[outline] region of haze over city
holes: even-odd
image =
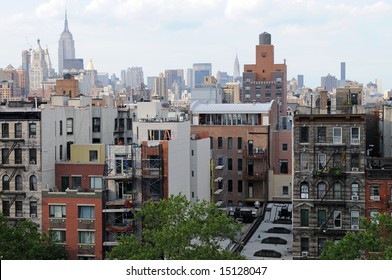
[[[134,66],[143,67],[144,77],[155,76],[167,69],[191,68],[193,63],[204,62],[212,62],[212,72],[225,71],[232,75],[235,56],[238,55],[242,72],[244,64],[253,63],[259,34],[265,31],[272,35],[272,43],[275,47],[275,63],[282,63],[285,59],[288,66],[288,80],[300,74],[304,75],[306,87],[315,87],[320,85],[320,77],[330,74],[339,78],[340,72],[340,62],[346,62],[347,79],[357,81],[365,84],[376,79],[381,79],[383,89],[392,88],[392,80],[389,74],[389,66],[392,62],[389,47],[392,43],[392,36],[390,32],[392,3],[385,1],[355,0],[341,1],[320,1],[302,0],[284,1],[196,0],[151,0],[139,1],[125,0],[121,1],[99,0],[31,0],[27,1],[5,2],[1,6],[3,23],[0,28],[3,40],[3,50],[0,54],[0,68],[4,68],[10,63],[16,68],[21,65],[21,50],[37,47],[36,38],[40,38],[42,46],[48,46],[54,68],[57,69],[57,52],[59,36],[63,29],[65,8],[67,9],[69,26],[75,41],[76,57],[82,58],[87,62],[91,57],[98,72],[115,73],[118,77],[121,70]]]

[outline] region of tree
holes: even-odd
[[[331,242],[327,242],[327,246],[322,252],[321,259],[328,260],[343,260],[366,259],[385,259],[392,260],[392,219],[389,213],[379,214],[369,220],[363,219],[361,229],[357,232],[347,232],[343,239],[337,243]]]
[[[38,230],[38,225],[28,220],[23,220],[17,221],[15,225],[10,225],[8,219],[0,213],[0,259],[11,260],[45,260],[66,259],[66,252],[63,246],[54,242],[45,234]]]
[[[134,235],[118,237],[119,245],[113,248],[108,257],[110,259],[143,259],[147,260],[160,259],[180,260],[213,259],[243,259],[242,255],[230,253],[228,250],[223,249],[220,242],[234,240],[241,228],[241,224],[220,211],[216,206],[204,201],[199,201],[193,204],[188,201],[186,197],[182,195],[178,195],[156,202],[150,201],[143,204],[141,211],[137,212],[134,219],[142,221],[142,236],[141,240]]]

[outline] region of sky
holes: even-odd
[[[330,74],[340,79],[340,62],[346,62],[346,79],[366,84],[381,78],[383,90],[392,88],[392,77],[390,68],[392,64],[392,1],[350,0],[16,0],[1,2],[0,45],[0,68],[4,68],[11,64],[16,68],[20,66],[22,50],[37,47],[38,37],[43,47],[47,45],[53,66],[58,71],[58,41],[64,26],[65,6],[67,10],[69,29],[75,41],[76,58],[84,58],[85,67],[91,58],[95,68],[99,72],[115,73],[118,78],[122,70],[134,66],[143,67],[144,77],[155,76],[167,69],[183,69],[192,68],[192,63],[212,62],[213,75],[220,71],[233,75],[235,56],[238,55],[241,73],[245,64],[255,64],[255,47],[258,43],[260,33],[270,32],[275,50],[275,63],[281,64],[286,60],[288,71],[288,80],[300,74],[304,76],[304,85],[313,88],[320,85],[320,77]]]

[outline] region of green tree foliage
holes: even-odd
[[[364,219],[362,222],[361,230],[354,232],[348,232],[338,243],[328,242],[326,247],[322,252],[321,259],[328,260],[343,260],[366,259],[383,259],[392,260],[392,219],[389,213],[379,214],[370,221]]]
[[[64,247],[51,241],[46,235],[38,230],[38,225],[30,221],[26,220],[17,221],[16,225],[10,225],[7,218],[0,213],[0,259],[9,260],[47,260],[66,259],[66,252]]]
[[[135,235],[127,236],[121,236],[119,239],[119,245],[112,249],[108,257],[110,259],[143,259],[147,260],[162,259],[176,260],[243,259],[239,254],[233,254],[224,249],[220,246],[220,242],[224,240],[234,240],[241,228],[240,224],[220,211],[216,206],[204,201],[191,204],[184,195],[178,195],[156,202],[149,201],[143,205],[141,210],[135,214],[135,219],[142,221],[143,226],[142,235],[142,242]]]

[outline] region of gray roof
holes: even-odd
[[[227,103],[221,104],[207,104],[203,103],[195,102],[191,105],[191,112],[195,114],[212,113],[210,114],[239,113],[268,113],[271,109],[272,105],[274,101],[267,103],[249,103],[231,104]]]

